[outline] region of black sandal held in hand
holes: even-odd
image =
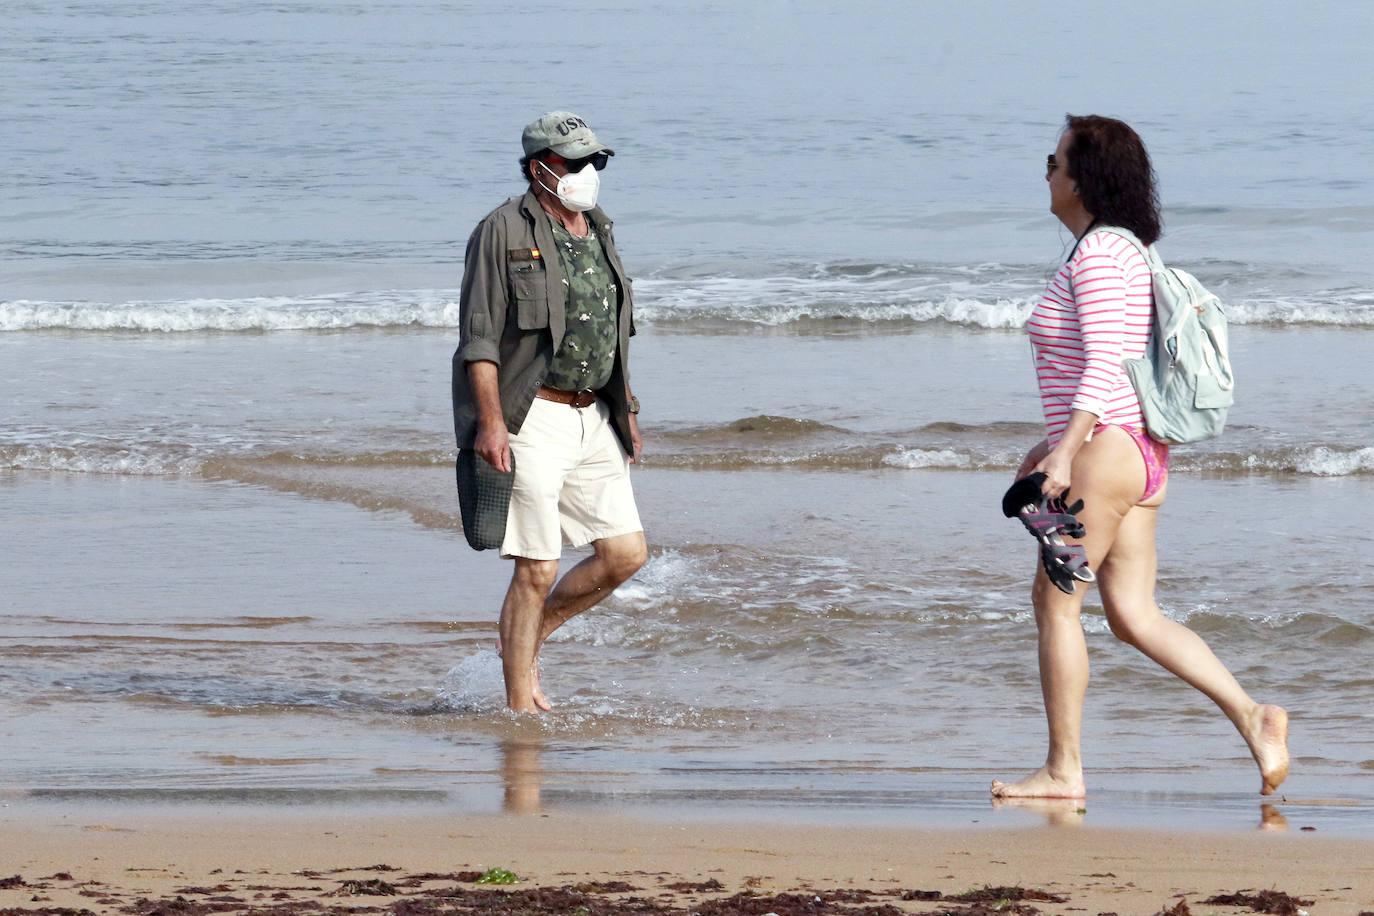
[[[1084,525],[1075,516],[1084,507],[1081,498],[1069,507],[1062,497],[1047,498],[1041,489],[1047,476],[1041,471],[1015,481],[1003,497],[1002,507],[1005,517],[1019,519],[1040,544],[1041,561],[1050,581],[1065,594],[1074,594],[1074,581],[1093,582],[1096,576],[1089,567],[1084,548],[1080,545],[1066,545],[1060,535],[1081,538],[1085,533]]]

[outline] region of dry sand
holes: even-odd
[[[1256,912],[1251,905],[1203,902],[1218,895],[1242,894],[1268,906],[1267,912],[1308,912],[1313,915],[1374,913],[1374,840],[1325,837],[1293,831],[1217,835],[1110,830],[1064,824],[1028,829],[932,830],[635,819],[567,811],[523,815],[393,814],[344,815],[316,809],[252,812],[239,808],[202,815],[138,809],[88,816],[30,810],[0,812],[0,914],[119,913],[149,914],[387,912],[403,916],[426,913],[546,913],[564,916],[625,916],[660,913],[897,916],[903,913],[1139,914]],[[477,874],[495,866],[517,873],[521,883],[499,887],[474,882]],[[990,887],[980,900],[950,898]]]

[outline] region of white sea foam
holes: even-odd
[[[439,702],[454,709],[483,711],[501,709],[504,705],[505,695],[501,660],[494,651],[485,648],[458,662],[445,674],[436,692]]]
[[[1365,447],[1350,451],[1339,451],[1324,447],[1315,447],[1297,460],[1297,470],[1301,473],[1323,476],[1347,476],[1360,473],[1374,471],[1374,447]]]
[[[673,595],[700,582],[704,574],[700,562],[671,550],[666,550],[651,556],[634,577],[616,589],[608,602],[612,607],[623,607],[630,611],[640,610],[659,604],[665,597]]]
[[[203,464],[203,458],[184,449],[134,449],[46,447],[40,446],[21,446],[17,447],[0,447],[0,467],[21,470],[54,471],[142,476],[163,476],[198,473]]]
[[[1305,614],[1306,610],[1282,613],[1238,613],[1234,608],[1219,606],[1211,602],[1200,602],[1181,606],[1161,605],[1161,612],[1170,619],[1188,626],[1195,626],[1199,618],[1223,618],[1229,621],[1242,620],[1266,628],[1278,628],[1289,626]]]
[[[844,320],[865,323],[902,322],[939,322],[985,328],[1014,328],[1023,325],[1035,301],[1030,295],[1008,296],[1006,279],[973,282],[961,277],[889,277],[881,269],[865,276],[830,274],[803,277],[652,279],[638,280],[637,316],[648,322],[724,321],[779,326],[806,321]]]
[[[1345,298],[1306,300],[1262,299],[1227,301],[1224,308],[1231,323],[1241,325],[1263,324],[1328,326],[1359,328],[1374,327],[1374,297],[1367,295]]]
[[[457,327],[459,303],[451,291],[416,290],[347,293],[300,297],[266,297],[116,302],[47,302],[23,300],[0,303],[0,331],[66,330],[151,332],[329,330],[376,327]]]
[[[1268,473],[1290,473],[1328,477],[1352,476],[1374,471],[1374,447],[1354,447],[1309,446],[1237,454],[1233,453],[1181,455],[1174,467],[1181,472],[1199,470],[1211,472]]]
[[[660,277],[637,280],[637,313],[643,320],[668,323],[705,321],[736,322],[775,326],[821,321],[944,323],[972,328],[1007,329],[1023,327],[1043,288],[1046,276],[1041,268],[988,264],[962,268],[947,266],[924,268],[903,264],[881,265],[860,272],[838,265],[817,265],[804,273],[763,277]],[[1360,328],[1374,326],[1374,295],[1358,289],[1323,289],[1292,295],[1252,295],[1242,288],[1223,288],[1229,319],[1236,324],[1302,324]],[[1269,283],[1263,272],[1254,281],[1261,287]]]
[[[674,325],[706,322],[781,327],[814,323],[849,322],[865,325],[900,323],[940,323],[975,329],[1014,329],[1023,326],[1037,300],[1044,278],[1023,268],[985,267],[970,271],[949,267],[922,272],[905,265],[878,266],[864,273],[846,272],[842,265],[820,266],[801,274],[764,277],[702,276],[645,278],[636,282],[636,316],[641,322]],[[0,331],[72,330],[150,332],[339,330],[357,328],[457,328],[460,319],[456,290],[405,289],[324,293],[316,295],[109,302],[16,300],[0,303]],[[1298,324],[1357,328],[1374,327],[1374,297],[1355,291],[1316,292],[1309,298],[1250,298],[1232,293],[1226,304],[1233,324]]]
[[[201,473],[207,460],[244,455],[249,445],[216,439],[184,444],[165,442],[132,442],[128,444],[60,445],[33,441],[33,436],[29,440],[0,446],[0,469],[148,476],[192,475]],[[1374,473],[1374,447],[1344,448],[1315,446],[1254,453],[1180,453],[1174,462],[1175,473],[1296,474],[1324,477],[1344,477]],[[631,611],[659,605],[673,595],[692,591],[700,577],[700,561],[669,553],[651,558],[634,579],[617,589],[611,601]],[[881,456],[882,466],[910,470],[974,470],[1010,468],[1020,456],[999,451],[909,447]],[[775,467],[815,461],[816,453],[748,456],[741,466]],[[681,467],[718,467],[722,462],[708,453],[674,465]],[[363,456],[320,456],[319,462],[333,465],[349,460],[356,462]],[[447,452],[438,452],[429,463],[438,466],[451,460]],[[862,456],[853,466],[865,466]]]
[[[672,550],[652,555],[634,577],[617,588],[596,613],[576,616],[549,638],[555,642],[567,640],[598,647],[656,645],[682,628],[673,618],[673,604],[681,595],[699,596],[703,574],[699,563]]]
[[[867,324],[896,323],[941,323],[977,329],[1015,329],[1023,327],[1036,303],[1036,296],[996,298],[949,294],[938,298],[921,298],[894,292],[888,300],[874,300],[872,291],[857,288],[845,293],[810,290],[759,292],[719,291],[719,296],[694,295],[689,291],[638,302],[636,314],[645,322],[686,323],[706,321],[745,323],[776,327],[812,322],[845,321]],[[1355,328],[1374,327],[1374,305],[1355,301],[1239,301],[1226,302],[1227,317],[1234,325],[1307,325]]]
[[[948,449],[931,449],[911,448],[883,457],[883,464],[892,467],[911,469],[929,468],[968,469],[978,466],[971,455]]]

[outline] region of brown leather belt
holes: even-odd
[[[574,391],[562,390],[545,386],[541,386],[537,393],[537,397],[563,404],[567,404],[575,408],[584,408],[590,406],[596,402],[597,398],[596,392],[590,389],[585,389]]]

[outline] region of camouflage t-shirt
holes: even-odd
[[[617,316],[618,290],[598,236],[594,230],[584,237],[575,236],[552,220],[555,244],[568,290],[565,333],[545,379],[544,385],[565,390],[598,389],[608,384],[613,369],[617,342]]]

